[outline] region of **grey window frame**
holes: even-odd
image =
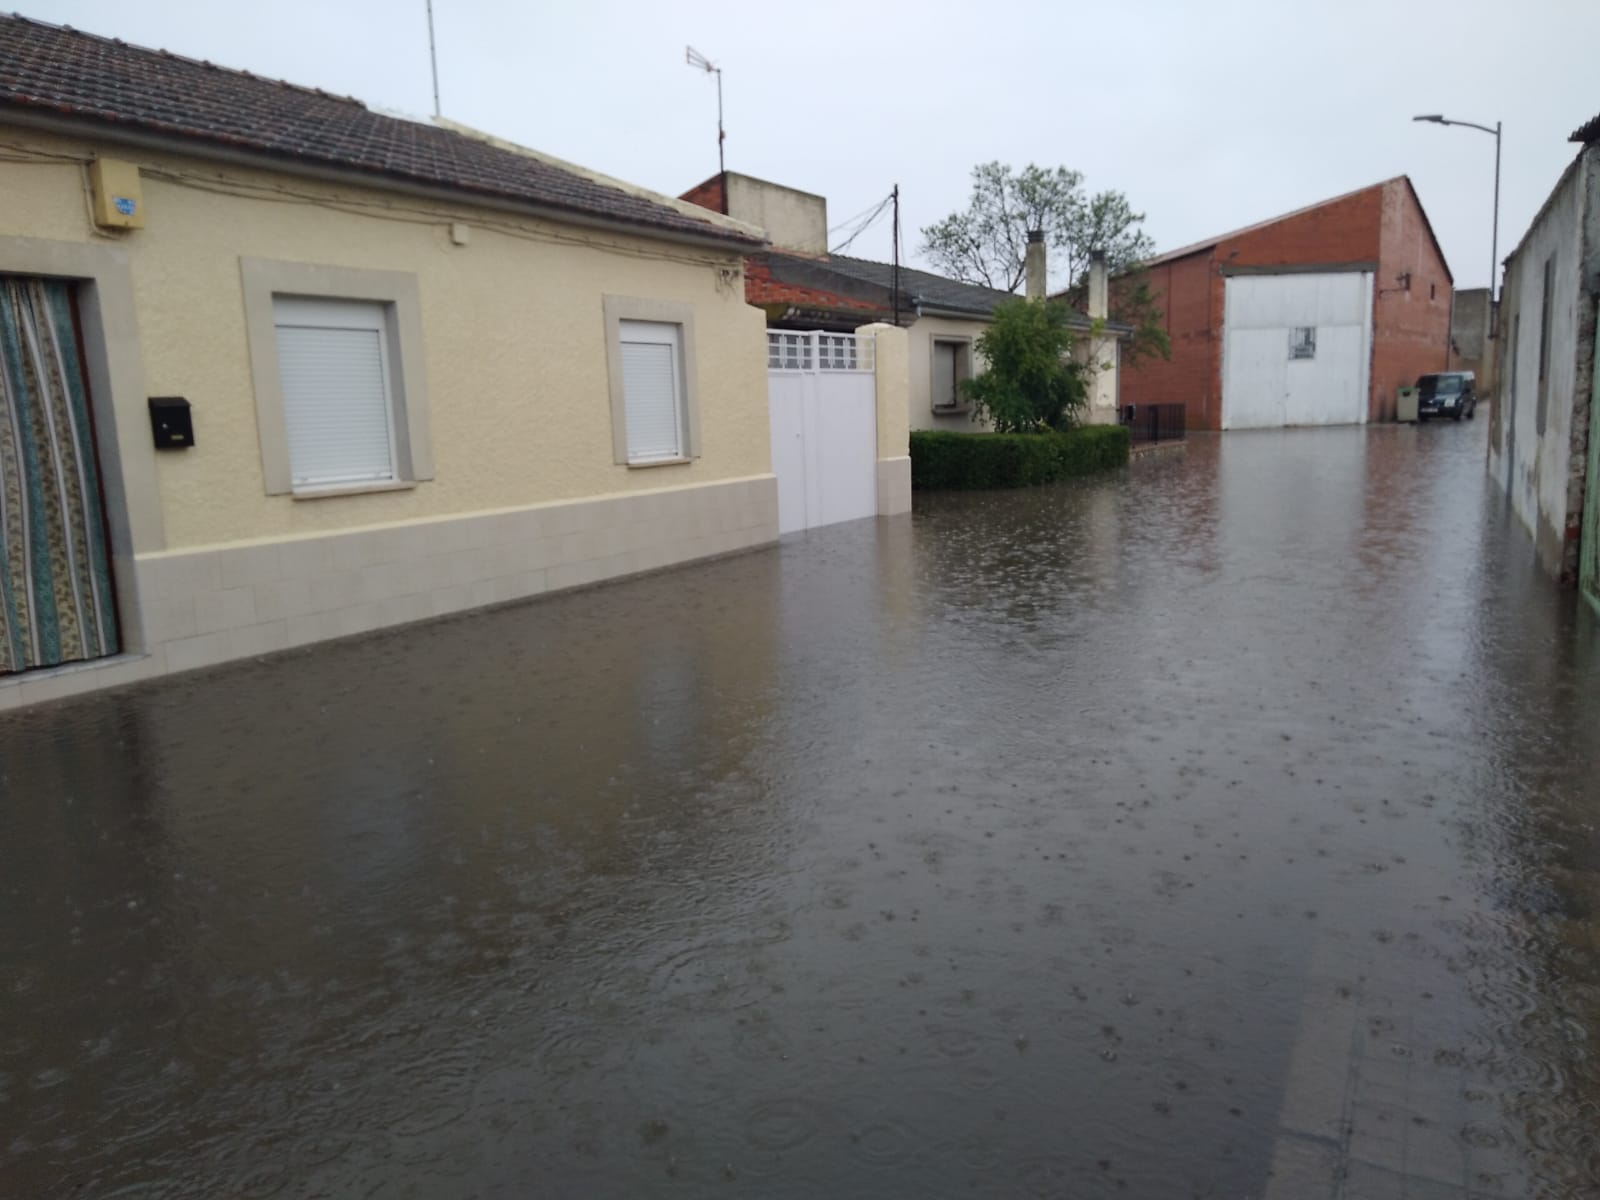
[[[961,382],[974,378],[974,340],[971,336],[936,334],[930,334],[929,349],[929,411],[938,415],[961,415],[971,412],[971,402],[963,397],[960,388]],[[932,403],[938,359],[938,347],[942,344],[957,347],[956,366],[956,377],[954,389],[955,403],[946,407]]]
[[[301,499],[410,488],[434,477],[427,384],[424,363],[419,290],[416,277],[410,273],[241,257],[240,264],[265,492],[269,495],[288,495]],[[385,307],[393,412],[395,475],[394,480],[297,490],[292,479],[277,348],[276,322],[273,301],[275,296],[364,301]]]
[[[687,464],[701,456],[700,422],[698,408],[698,379],[694,324],[694,306],[686,302],[605,294],[602,302],[614,464],[637,470]],[[677,458],[630,461],[627,434],[624,379],[621,355],[621,324],[624,320],[674,325],[679,329],[681,405],[685,454]]]

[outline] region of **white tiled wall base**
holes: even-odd
[[[877,511],[879,516],[891,516],[910,512],[912,508],[911,464],[909,456],[877,460]]]
[[[520,599],[762,545],[777,539],[777,496],[774,476],[762,475],[695,487],[632,493],[291,539],[242,543],[141,556],[135,566],[142,635],[126,637],[132,651],[115,659],[0,679],[0,710],[483,606]]]

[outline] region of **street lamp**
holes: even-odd
[[[1416,115],[1413,120],[1440,124],[1447,126],[1453,125],[1469,127],[1493,135],[1496,141],[1493,222],[1491,254],[1490,299],[1490,311],[1493,312],[1495,303],[1498,271],[1498,216],[1501,138],[1501,123],[1497,121],[1493,128],[1472,122],[1448,119],[1439,114]]]

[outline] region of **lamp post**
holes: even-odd
[[[1455,125],[1469,127],[1492,135],[1496,141],[1494,197],[1491,253],[1490,297],[1490,312],[1493,314],[1497,291],[1498,257],[1498,217],[1501,139],[1501,124],[1498,120],[1493,128],[1472,122],[1448,119],[1439,114],[1416,115],[1413,120],[1440,124],[1447,126]]]

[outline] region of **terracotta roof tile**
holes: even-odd
[[[748,246],[761,241],[560,166],[441,127],[374,112],[355,99],[279,81],[18,16],[0,16],[0,109],[26,109],[109,124],[189,141],[199,153],[205,146],[246,150],[286,160],[354,170],[374,177],[451,189],[484,198],[510,200],[672,233],[695,235]]]

